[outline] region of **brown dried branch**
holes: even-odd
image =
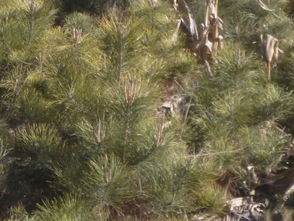
[[[206,27],[202,25],[202,29],[201,31],[199,43],[197,44],[198,54],[203,61],[210,61],[212,60],[213,44],[209,39],[208,37],[209,35],[209,29]]]
[[[181,22],[181,26],[183,30],[188,36],[195,45],[198,40],[199,39],[198,34],[197,26],[194,18],[193,17],[191,10],[185,0],[174,0],[173,3],[173,5],[175,9],[179,14]]]
[[[73,34],[73,38],[78,45],[82,40],[82,29],[79,29],[73,28],[73,32],[72,30]]]
[[[267,34],[265,39],[263,35],[260,35],[261,45],[261,50],[262,56],[266,66],[267,70],[268,79],[269,81],[271,80],[271,76],[272,68],[273,64],[277,62],[279,58],[279,54],[284,52],[279,48],[279,43],[278,39],[277,39],[271,35]]]

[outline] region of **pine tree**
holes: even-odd
[[[9,220],[68,220],[72,221],[99,220],[188,220],[200,214],[224,217],[229,213],[225,203],[231,198],[250,195],[267,175],[280,170],[288,154],[293,148],[293,67],[294,49],[292,40],[293,32],[293,19],[288,15],[289,8],[283,1],[227,0],[219,1],[219,15],[224,21],[224,49],[219,51],[209,63],[212,75],[207,74],[197,50],[192,51],[187,42],[187,33],[183,32],[181,24],[183,16],[179,10],[175,10],[173,1],[156,0],[100,1],[91,0],[83,1],[44,1],[0,0],[0,216]],[[261,34],[270,34],[279,40],[279,45],[284,52],[272,70],[272,82],[267,80],[258,42]],[[174,95],[184,97],[185,104],[182,113],[164,114],[161,107],[163,102]],[[205,1],[187,0],[185,3],[199,27],[205,16]],[[285,217],[290,217],[286,205],[283,209]]]

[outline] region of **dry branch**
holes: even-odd
[[[273,64],[277,62],[279,58],[279,54],[284,52],[279,48],[279,43],[278,39],[277,39],[271,35],[267,34],[265,39],[263,35],[260,35],[261,45],[261,51],[267,70],[268,79],[269,81],[271,80],[271,76],[272,68]]]
[[[82,29],[79,29],[73,28],[72,33],[73,33],[73,37],[74,41],[78,44],[82,41]]]
[[[194,18],[193,17],[191,10],[185,0],[174,0],[173,3],[173,5],[175,9],[179,14],[181,22],[181,26],[183,30],[195,45],[199,38],[198,33],[197,26]]]

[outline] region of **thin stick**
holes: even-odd
[[[211,156],[224,154],[229,153],[236,153],[242,150],[244,150],[244,148],[242,148],[238,149],[229,151],[224,151],[212,153],[200,154],[198,154],[194,156],[186,156],[189,158],[195,158],[206,157]]]
[[[268,77],[268,81],[271,81],[271,63],[269,62],[267,63]]]

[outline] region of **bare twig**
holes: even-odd
[[[193,17],[191,10],[185,0],[174,0],[173,5],[175,9],[179,14],[181,19],[181,24],[187,35],[189,35],[189,36],[194,43],[196,43],[198,40],[199,39],[197,27],[195,20]]]
[[[73,31],[73,37],[76,43],[79,44],[82,40],[82,29],[79,29],[73,28],[72,33]]]
[[[273,63],[275,63],[277,62],[279,58],[279,54],[284,52],[279,48],[279,41],[271,35],[267,34],[265,40],[262,34],[260,37],[261,43],[261,51],[267,70],[268,80],[271,81],[271,72]]]
[[[276,10],[275,9],[271,9],[267,6],[264,4],[265,3],[261,1],[263,0],[257,0],[257,2],[262,9],[266,11],[271,12],[276,18],[280,18],[275,12]]]
[[[264,3],[264,2],[261,1],[263,0],[257,0],[258,3],[260,7],[266,11],[273,12],[276,10],[272,9],[271,9],[267,7]]]
[[[241,148],[239,149],[227,151],[223,151],[211,153],[202,154],[192,155],[194,156],[190,155],[186,157],[190,158],[197,158],[206,157],[218,155],[232,153],[237,153],[245,149],[243,148]]]
[[[206,59],[204,62],[205,62],[205,67],[207,72],[210,77],[213,77],[214,75],[211,70],[210,64],[209,63]]]

